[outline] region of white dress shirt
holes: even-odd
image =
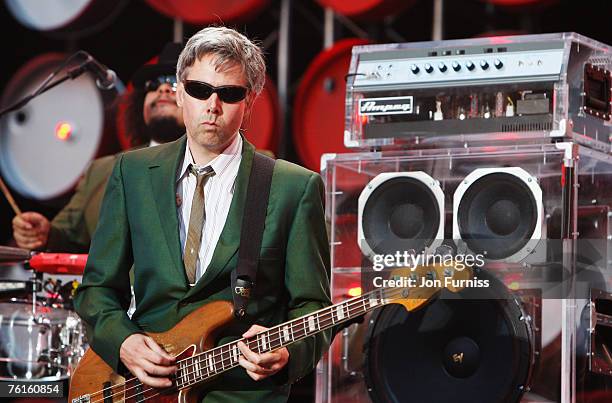
[[[211,166],[215,173],[207,181],[204,186],[205,216],[200,248],[196,265],[196,281],[199,280],[212,260],[212,256],[226,221],[234,193],[234,186],[241,160],[243,142],[241,136],[237,134],[231,144],[219,155],[209,162],[206,166]],[[187,142],[182,165],[178,173],[177,182],[177,195],[181,200],[177,208],[179,224],[181,248],[184,257],[187,232],[189,225],[192,201],[197,182],[196,176],[189,174],[189,166],[192,164],[199,167],[195,164]]]

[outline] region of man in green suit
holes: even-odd
[[[196,308],[216,300],[232,300],[231,274],[237,263],[242,219],[245,212],[246,191],[255,148],[238,132],[264,83],[265,65],[261,50],[243,35],[225,27],[209,27],[195,34],[188,42],[180,56],[177,68],[177,103],[182,107],[187,134],[176,141],[156,147],[127,153],[119,157],[107,186],[98,228],[94,236],[82,285],[78,289],[75,304],[77,312],[92,328],[90,346],[116,371],[126,368],[146,384],[157,388],[171,385],[170,376],[176,370],[173,358],[144,333],[167,331]],[[323,184],[320,175],[288,162],[277,160],[273,173],[255,285],[245,316],[227,329],[217,342],[221,344],[242,337],[249,337],[266,328],[329,306],[329,248],[323,210]],[[288,399],[291,384],[311,370],[329,345],[330,332],[323,332],[271,353],[257,354],[241,343],[240,366],[227,372],[203,396],[204,402],[282,402]],[[130,320],[126,314],[130,293],[128,271],[134,264],[134,285],[137,308]]]
[[[18,246],[27,249],[43,249],[56,252],[87,253],[97,223],[105,187],[118,155],[109,155],[93,161],[80,180],[75,193],[67,205],[50,221],[38,212],[25,212],[14,217],[13,222],[13,235]],[[183,45],[176,43],[168,43],[164,47],[156,62],[144,65],[134,74],[132,81],[134,88],[127,96],[127,110],[125,116],[126,125],[133,147],[140,147],[174,141],[184,133],[184,127],[181,109],[177,106],[175,98],[176,84],[176,63]]]

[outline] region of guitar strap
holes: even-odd
[[[255,151],[249,178],[244,212],[242,222],[237,268],[231,272],[231,284],[234,308],[234,315],[238,318],[244,317],[249,299],[255,286],[259,254],[261,246],[274,166],[276,161]]]

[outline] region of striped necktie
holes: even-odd
[[[189,224],[185,246],[183,259],[186,273],[190,286],[196,283],[196,269],[201,243],[204,222],[206,218],[205,213],[204,187],[208,179],[215,174],[214,170],[209,166],[202,169],[197,169],[192,163],[189,168],[190,174],[194,174],[197,179],[196,189],[193,196],[191,208]]]

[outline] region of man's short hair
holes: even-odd
[[[210,54],[216,56],[215,69],[222,69],[234,63],[240,66],[246,78],[248,89],[256,94],[260,93],[264,88],[266,68],[262,50],[259,46],[237,31],[226,27],[218,26],[204,28],[192,36],[179,56],[177,67],[177,82],[183,82],[187,79],[188,69],[204,56]]]

